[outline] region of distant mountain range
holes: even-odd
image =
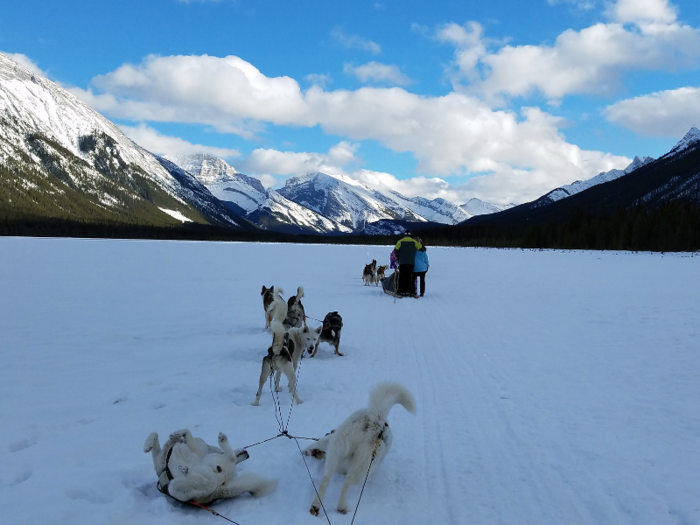
[[[259,179],[241,173],[220,158],[205,154],[156,157],[130,140],[117,127],[56,84],[40,76],[0,53],[0,218],[5,221],[49,218],[104,223],[163,226],[197,223],[251,230],[261,229],[290,233],[341,234],[395,234],[406,229],[484,221],[516,221],[549,216],[587,201],[592,191],[596,194],[594,205],[638,202],[653,203],[665,199],[697,199],[697,177],[683,173],[669,179],[658,176],[659,170],[673,172],[676,160],[696,150],[700,141],[700,132],[694,127],[673,149],[660,159],[636,158],[625,170],[613,170],[554,190],[530,203],[500,207],[474,198],[460,206],[440,198],[407,197],[387,188],[373,188],[349,177],[318,172],[289,178],[279,190],[264,187]],[[619,188],[636,188],[626,200],[610,195]]]

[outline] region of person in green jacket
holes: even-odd
[[[411,236],[410,232],[406,231],[404,235],[396,244],[395,249],[397,256],[399,267],[399,284],[397,293],[401,295],[415,295],[413,283],[414,283],[413,272],[416,252],[422,248],[422,244]]]

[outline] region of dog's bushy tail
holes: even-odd
[[[295,302],[299,302],[300,300],[304,295],[304,288],[300,286],[300,287],[297,288],[297,293]]]
[[[273,286],[273,294],[276,296],[284,294],[284,290],[281,287],[277,286]]]
[[[376,417],[381,421],[386,421],[389,412],[394,405],[400,404],[410,413],[415,414],[416,410],[416,403],[414,398],[410,391],[400,384],[392,382],[383,382],[374,387],[370,393],[370,397],[368,411],[371,417]]]

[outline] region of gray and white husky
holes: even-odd
[[[324,475],[319,485],[317,495],[310,508],[310,513],[318,516],[322,500],[332,475],[337,472],[346,474],[338,502],[337,508],[340,513],[348,513],[347,497],[349,489],[352,485],[362,482],[370,468],[370,463],[374,469],[384,458],[391,448],[392,440],[392,432],[387,422],[388,413],[395,404],[400,404],[413,415],[417,411],[414,396],[404,387],[397,383],[385,382],[376,386],[371,390],[368,408],[356,411],[336,429],[306,449],[304,453],[319,459],[325,459]]]
[[[283,322],[286,329],[291,329],[289,328],[306,326],[306,319],[304,306],[301,302],[301,299],[304,295],[304,287],[298,287],[296,296],[292,296],[288,299],[287,304],[288,309],[286,317]]]
[[[250,456],[244,449],[233,450],[229,444],[226,434],[219,433],[218,442],[220,448],[208,445],[203,439],[193,437],[188,428],[170,434],[169,439],[161,449],[157,432],[150,433],[144,444],[144,453],[151,452],[154,466],[158,480],[158,486],[161,491],[182,502],[196,502],[204,505],[219,499],[230,498],[248,492],[255,496],[260,496],[271,492],[277,484],[278,480],[265,478],[253,473],[245,473],[235,478],[236,465]]]
[[[289,389],[298,405],[303,402],[297,394],[296,381],[296,370],[304,352],[311,352],[314,348],[323,328],[311,329],[307,326],[290,328],[286,333],[283,324],[273,319],[271,326],[273,337],[272,345],[268,349],[268,354],[263,358],[258,390],[252,405],[258,407],[264,384],[274,370],[275,374],[275,388],[277,392],[282,391],[279,385],[281,374],[284,373],[288,380]]]

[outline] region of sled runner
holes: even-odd
[[[403,294],[398,292],[399,286],[399,272],[398,267],[393,273],[385,277],[382,283],[383,292],[396,298],[411,297],[418,297],[414,294]]]

